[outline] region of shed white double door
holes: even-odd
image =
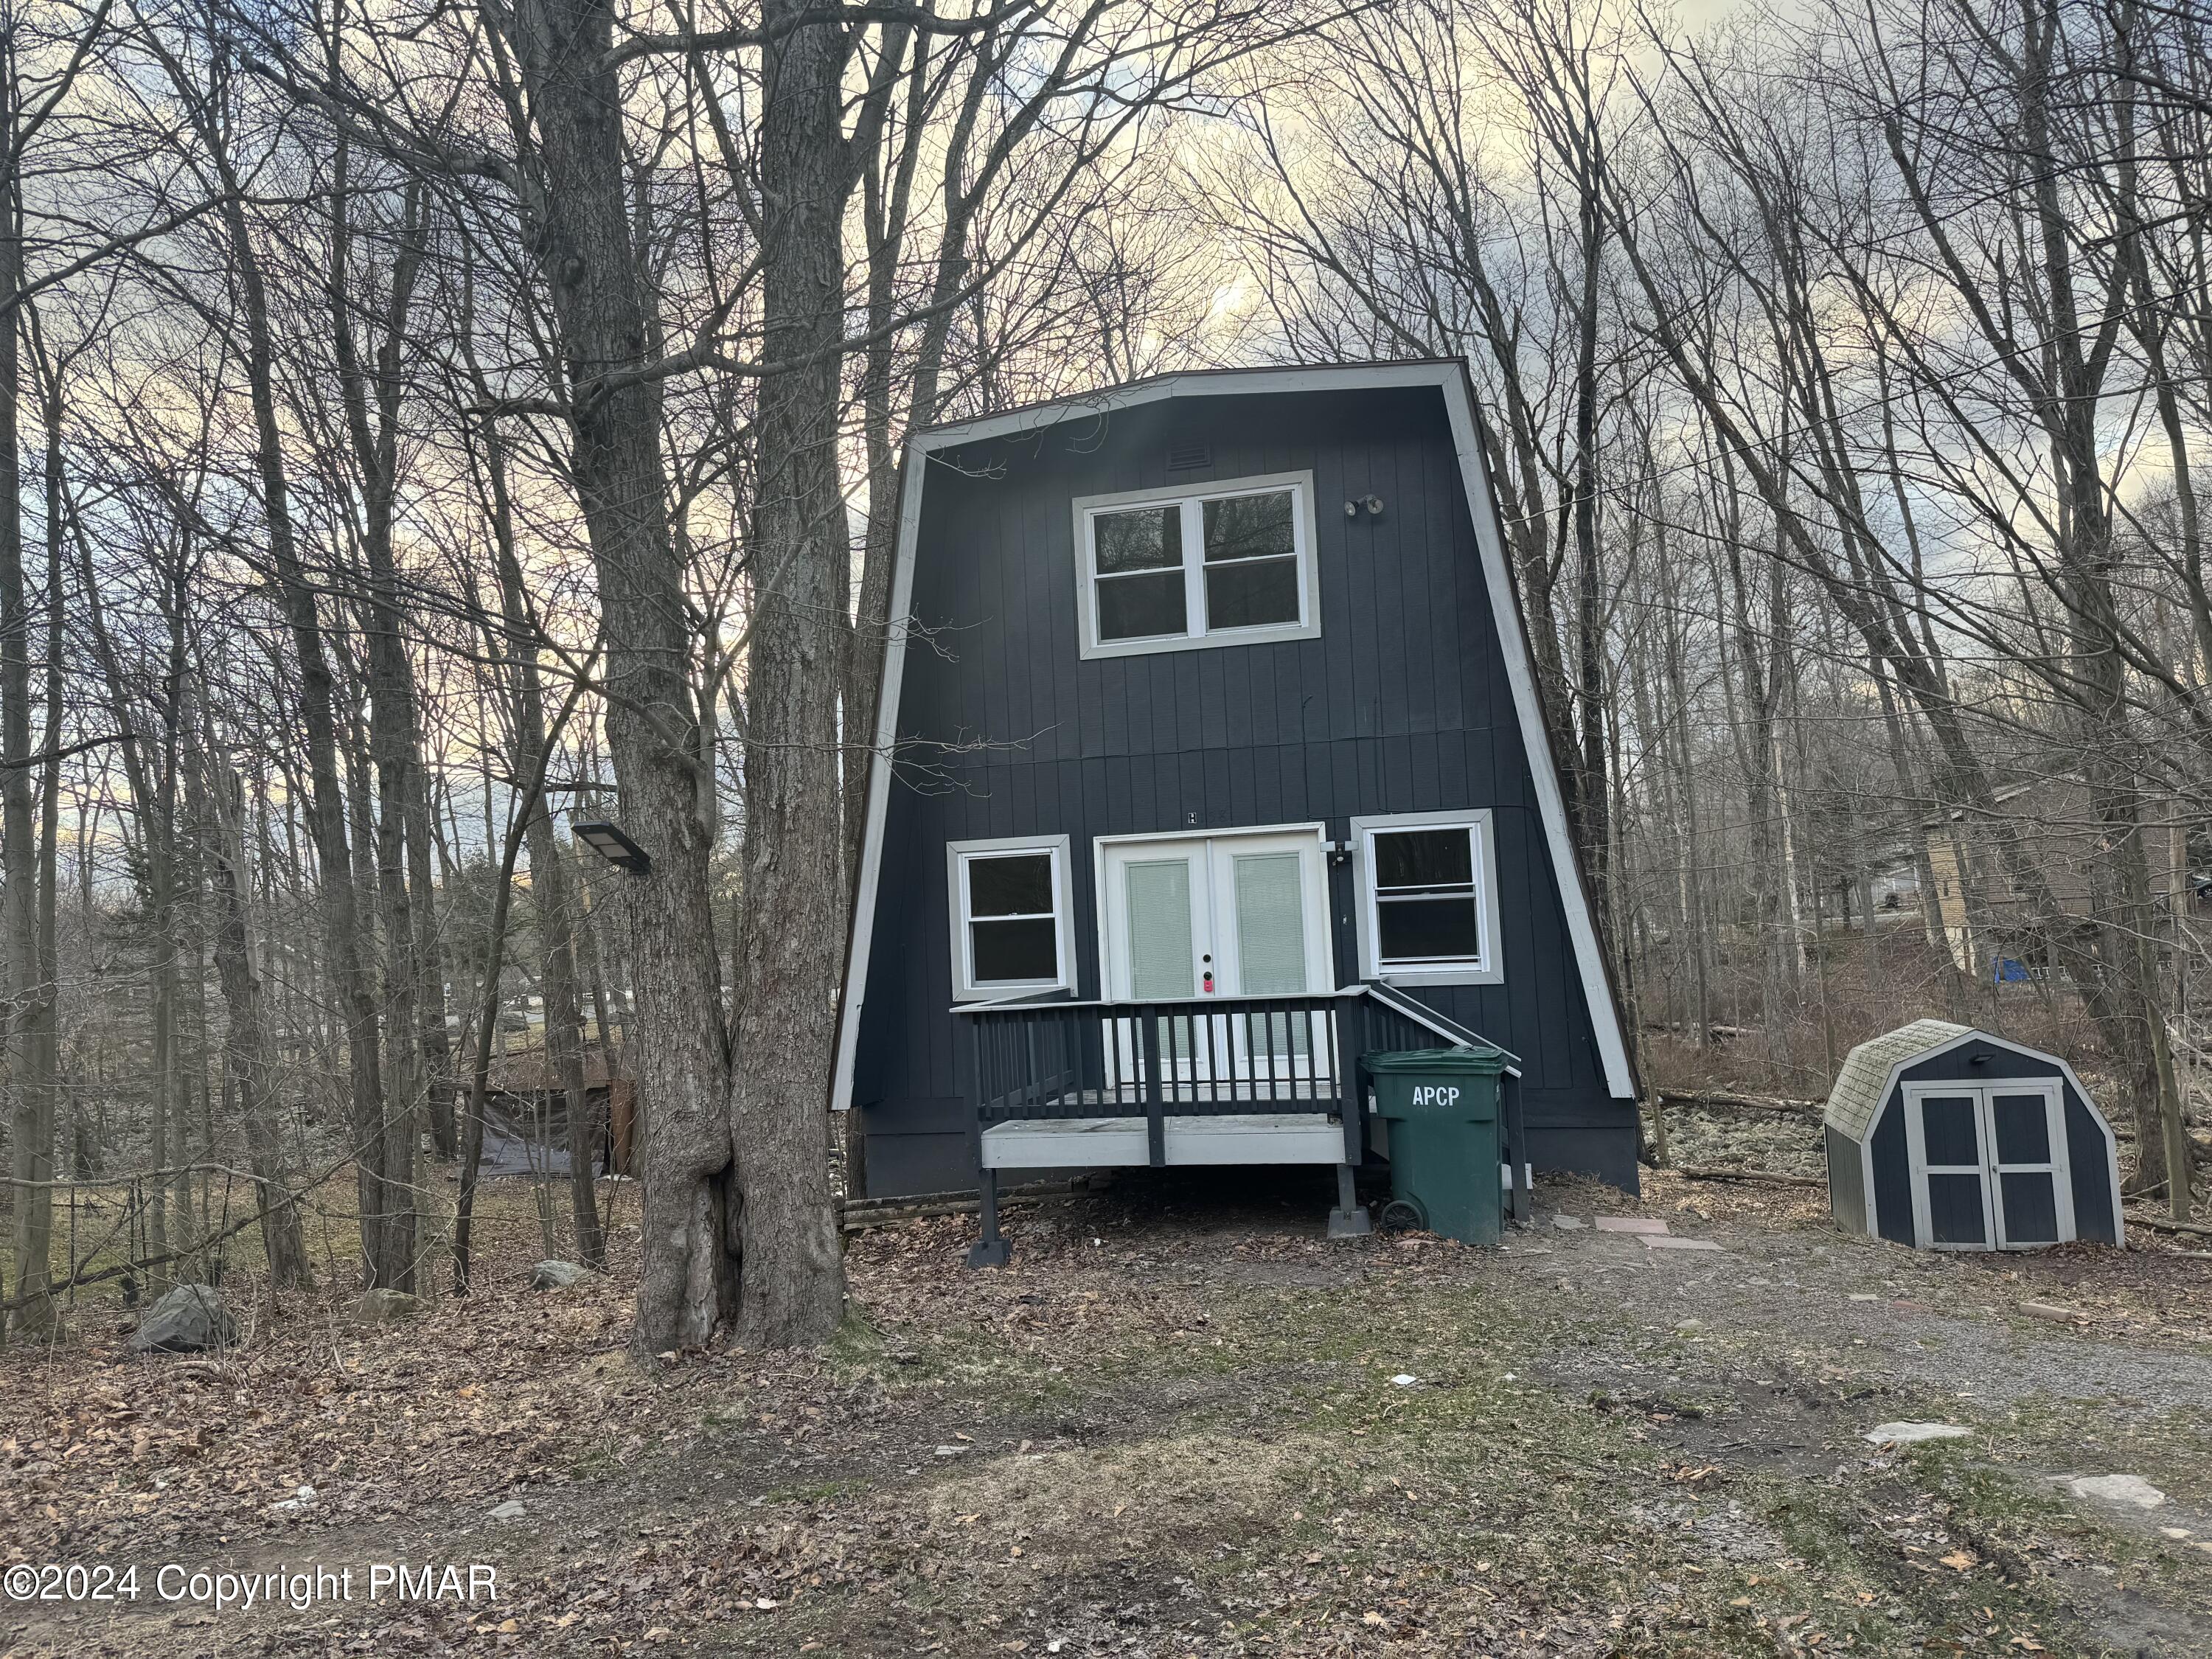
[[[1324,850],[1318,828],[1101,841],[1099,848],[1104,980],[1113,1000],[1148,1003],[1192,1002],[1192,1011],[1159,1020],[1159,1051],[1179,1080],[1296,1077],[1315,1081],[1327,1069],[1327,1014],[1313,1011],[1207,1015],[1202,1006],[1212,998],[1248,999],[1326,993],[1334,988]],[[1143,1035],[1131,1018],[1111,1020],[1115,1066],[1122,1078],[1139,1074]]]
[[[2072,1240],[2075,1236],[2062,1088],[2057,1080],[2027,1079],[1972,1085],[1923,1083],[1906,1085],[1904,1103],[1916,1238],[1922,1248],[2003,1249],[2032,1247]]]

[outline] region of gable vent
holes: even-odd
[[[1168,447],[1166,465],[1169,471],[1190,471],[1210,467],[1212,464],[1211,444],[1203,439],[1172,442]]]

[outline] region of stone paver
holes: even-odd
[[[1877,1425],[1863,1437],[1875,1444],[1911,1444],[1941,1439],[1970,1436],[1972,1431],[1966,1427],[1942,1422],[1894,1421]]]

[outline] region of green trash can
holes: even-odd
[[[1376,1115],[1387,1121],[1394,1207],[1404,1206],[1409,1220],[1425,1230],[1470,1243],[1496,1244],[1502,1225],[1499,1084],[1508,1057],[1496,1048],[1458,1047],[1428,1050],[1378,1052],[1364,1054],[1362,1063],[1373,1079]]]

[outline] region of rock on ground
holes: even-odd
[[[365,1322],[381,1322],[410,1317],[419,1311],[422,1304],[419,1298],[409,1293],[388,1289],[374,1289],[364,1292],[355,1308],[356,1317]]]
[[[2130,1474],[2113,1474],[2099,1476],[2072,1477],[2065,1484],[2075,1496],[2148,1510],[2165,1504],[2166,1494],[2140,1476]]]
[[[208,1285],[180,1285],[159,1299],[143,1316],[128,1346],[135,1352],[198,1352],[235,1345],[240,1338],[236,1325],[219,1292]]]
[[[536,1262],[531,1271],[530,1286],[537,1291],[568,1288],[584,1281],[589,1275],[588,1270],[574,1263],[550,1259]]]
[[[1939,1422],[1895,1421],[1877,1425],[1863,1437],[1876,1444],[1911,1444],[1941,1439],[1969,1436],[1972,1431],[1963,1426]]]

